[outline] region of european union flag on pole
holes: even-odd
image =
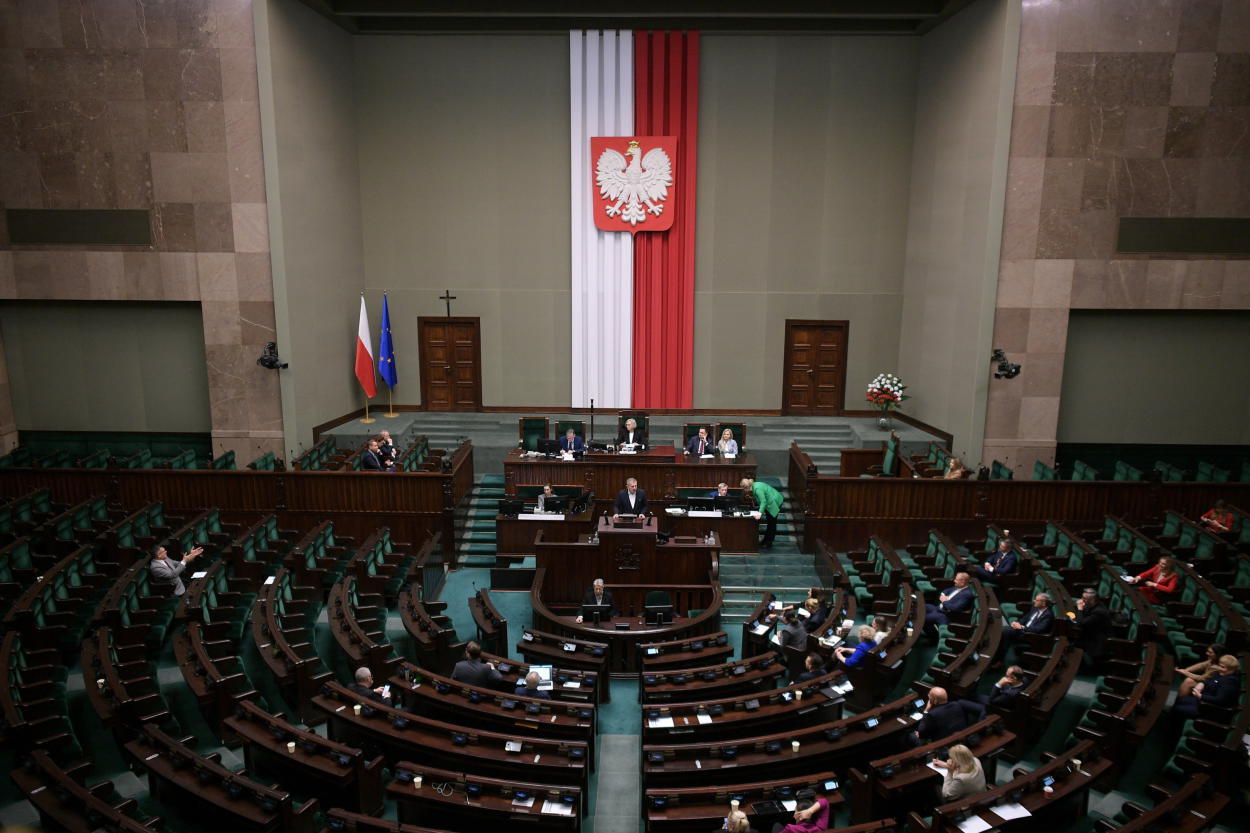
[[[378,372],[389,388],[393,389],[397,384],[397,377],[390,323],[387,297],[384,293],[378,366]]]

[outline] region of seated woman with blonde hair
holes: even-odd
[[[962,479],[967,473],[967,469],[964,467],[960,458],[956,456],[952,456],[949,460],[948,466],[943,476],[944,479]]]
[[[1216,643],[1207,647],[1205,654],[1205,660],[1183,669],[1176,669],[1175,673],[1183,677],[1178,693],[1178,697],[1190,696],[1197,685],[1216,675],[1219,671],[1218,660],[1224,649],[1221,644]]]
[[[982,765],[966,745],[957,744],[949,748],[949,759],[945,761],[935,760],[933,764],[944,771],[941,792],[942,801],[951,802],[986,789],[986,780]]]
[[[851,668],[859,666],[865,662],[877,644],[874,638],[875,632],[871,625],[861,625],[857,630],[858,644],[853,648],[846,646],[840,646],[834,649],[834,656],[842,662],[845,667]]]
[[[732,833],[754,833],[754,829],[749,826],[747,814],[744,811],[733,809],[729,813],[725,819],[724,825],[720,830]]]

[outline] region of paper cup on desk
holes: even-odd
[[[798,701],[803,699],[804,691],[801,689],[797,689],[795,692],[795,697]]]
[[[361,715],[361,709],[362,711],[361,705],[357,703],[353,705],[353,714],[357,717]]]
[[[423,779],[423,775],[415,775],[413,781],[414,789],[419,789],[422,787]]]
[[[286,744],[287,749],[288,753],[294,754],[296,747],[296,743],[292,741]]]
[[[798,753],[800,748],[800,742],[797,740],[792,740],[791,743],[791,748],[793,753]]]
[[[1049,799],[1053,797],[1054,791],[1052,786],[1046,786],[1043,788],[1043,792],[1046,799]]]
[[[737,811],[740,805],[740,801],[737,799],[732,799],[730,803],[731,811]]]

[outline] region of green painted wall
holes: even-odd
[[[1250,443],[1250,323],[1250,311],[1115,311],[1071,310],[1058,427],[1059,443],[1112,443],[1229,445]]]
[[[18,430],[210,432],[211,424],[201,311],[198,303],[8,301],[0,304],[0,332],[3,338]]]

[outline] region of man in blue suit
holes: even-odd
[[[971,585],[971,575],[965,571],[956,572],[953,586],[940,593],[938,605],[926,604],[926,612],[924,628],[927,635],[934,639],[937,635],[936,625],[949,623],[948,614],[961,612],[971,608],[975,600],[975,592]]]
[[[1018,569],[1019,557],[1014,547],[1014,542],[1011,538],[1005,537],[999,541],[998,547],[980,567],[975,568],[977,577],[983,581],[996,582],[1000,576],[1012,574]]]
[[[701,456],[705,454],[711,453],[715,446],[708,440],[708,432],[706,427],[700,427],[696,436],[691,437],[686,448],[683,453],[687,455]]]
[[[1054,623],[1054,615],[1049,594],[1043,592],[1036,594],[1030,609],[1005,627],[995,660],[995,665],[999,665],[1010,649],[1015,646],[1025,633],[1043,634],[1050,633]]]
[[[561,438],[560,445],[561,451],[566,452],[584,452],[585,448],[585,444],[583,438],[577,435],[574,428],[569,428],[566,432],[565,436]]]

